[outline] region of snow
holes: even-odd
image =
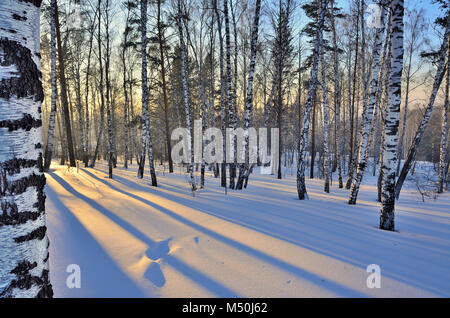
[[[356,206],[349,206],[347,202],[349,191],[337,189],[337,182],[333,183],[329,194],[323,192],[323,180],[305,180],[310,200],[298,201],[295,176],[289,174],[281,181],[271,175],[251,174],[248,189],[240,191],[228,190],[226,195],[219,180],[207,175],[204,188],[192,194],[185,170],[177,167],[174,174],[165,173],[160,165],[157,170],[158,188],[152,187],[148,168],[143,179],[136,178],[137,166],[115,169],[113,179],[107,179],[107,163],[99,162],[95,168],[69,168],[55,164],[47,175],[46,204],[50,246],[50,274],[56,297],[417,297],[450,296],[450,193],[441,194],[437,200],[421,200],[413,188],[404,190],[396,207],[396,233],[378,230],[380,204],[376,200],[376,179],[367,175],[360,190]],[[66,287],[67,267],[71,264],[79,264],[81,271],[81,289]],[[367,288],[366,281],[370,274],[366,270],[371,263],[381,267],[381,288]]]

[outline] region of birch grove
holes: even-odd
[[[235,223],[241,225],[253,218],[248,216],[254,200],[264,210],[266,193],[277,190],[277,200],[298,210],[300,218],[308,213],[321,221],[322,210],[310,209],[309,202],[345,200],[346,213],[358,215],[363,209],[376,208],[378,229],[389,231],[399,230],[396,214],[416,194],[423,202],[445,200],[450,182],[449,106],[450,14],[447,1],[434,0],[430,10],[421,4],[413,5],[403,0],[351,0],[344,3],[334,0],[79,0],[0,0],[0,297],[53,297],[49,273],[49,244],[45,211],[46,188],[50,190],[51,206],[69,212],[73,204],[62,193],[87,201],[86,212],[75,217],[84,225],[91,209],[107,216],[109,210],[96,201],[106,187],[140,203],[139,212],[146,213],[145,207],[176,201],[177,205],[162,211],[190,226],[182,206],[194,202],[200,211],[216,216],[223,202],[237,204],[245,199]],[[76,179],[98,179],[80,192],[68,183]],[[203,201],[217,195],[222,196],[212,208],[203,207]],[[124,189],[132,186],[131,177],[140,193],[136,196]],[[178,199],[169,197],[169,191],[182,191]],[[225,209],[222,222],[229,222],[232,216]],[[53,191],[54,183],[61,183],[60,191]],[[161,260],[172,261],[175,256],[165,255]],[[100,195],[94,198],[82,191],[89,191]],[[285,211],[276,211],[275,215],[285,217]],[[331,216],[338,209],[325,209]],[[398,201],[402,188],[406,196]],[[263,234],[274,229],[259,229]],[[163,195],[162,203],[154,198]]]

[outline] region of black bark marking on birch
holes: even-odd
[[[26,17],[22,16],[20,16],[14,13],[12,16],[13,19],[20,21],[26,21],[27,19]]]
[[[39,175],[33,174],[29,175],[31,176],[25,177],[15,181],[11,181],[6,184],[3,190],[4,191],[10,195],[17,195],[25,192],[28,188],[32,186],[36,186],[39,189],[43,188],[46,182],[45,176],[43,174]]]
[[[47,230],[46,226],[42,226],[25,235],[13,238],[16,243],[20,243],[36,239],[41,240],[45,237],[46,231]]]
[[[36,7],[40,7],[42,2],[42,0],[18,0],[19,2],[30,3],[36,6]],[[27,11],[24,11],[24,15],[26,12]]]
[[[42,122],[41,119],[36,119],[29,114],[23,114],[25,115],[21,118],[23,119],[13,120],[8,120],[0,121],[0,128],[8,128],[9,132],[14,131],[19,129],[23,129],[27,131],[29,131],[33,128],[38,128],[42,126]]]
[[[17,265],[10,273],[16,275],[17,279],[12,280],[8,287],[5,288],[0,294],[0,298],[12,298],[13,296],[12,291],[15,289],[30,289],[32,285],[37,285],[42,287],[36,297],[39,298],[45,298],[52,297],[53,293],[52,286],[49,281],[49,274],[48,270],[43,270],[41,277],[35,276],[31,276],[30,271],[37,266],[36,262],[31,263],[28,261],[24,260]]]
[[[43,89],[41,83],[41,72],[33,60],[31,51],[27,48],[15,41],[9,40],[5,38],[0,38],[0,50],[3,54],[2,55],[1,66],[6,66],[15,65],[17,68],[17,72],[18,76],[10,78],[3,78],[0,82],[0,97],[9,100],[13,95],[19,98],[29,97],[34,96],[34,100],[37,102],[42,102],[44,98]]]
[[[14,158],[9,160],[2,163],[1,164],[1,169],[6,172],[10,175],[16,174],[20,172],[20,168],[28,168],[36,166],[38,164],[38,160],[24,159],[18,158]]]

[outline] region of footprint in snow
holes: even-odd
[[[144,277],[151,281],[154,285],[158,287],[162,287],[164,286],[166,281],[161,269],[160,264],[156,263],[157,262],[152,262],[149,267],[144,274]]]
[[[146,256],[153,261],[148,268],[144,274],[144,277],[151,281],[155,286],[159,287],[163,287],[166,281],[160,265],[160,263],[154,262],[168,255],[170,251],[169,242],[173,239],[171,238],[165,240],[152,243],[145,253]]]
[[[145,253],[148,258],[155,261],[169,254],[170,251],[169,242],[173,239],[171,238],[168,239],[163,241],[156,242],[150,245],[150,246]]]

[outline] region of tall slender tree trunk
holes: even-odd
[[[335,122],[336,132],[335,136],[336,152],[336,160],[338,175],[338,187],[343,189],[342,169],[341,158],[342,154],[341,143],[342,142],[341,137],[340,115],[341,101],[341,90],[339,78],[338,46],[337,41],[337,36],[335,20],[334,15],[334,0],[332,0],[331,3],[331,15],[330,13],[333,41],[333,61],[335,82],[334,85],[334,95],[335,117]]]
[[[123,75],[124,104],[124,168],[128,169],[129,149],[129,116],[128,112],[129,108],[129,103],[127,83],[127,73],[126,56],[128,45],[129,24],[130,18],[131,8],[127,6],[127,15],[125,28],[124,33],[124,39],[122,51]]]
[[[244,180],[248,179],[250,171],[249,163],[250,159],[249,154],[249,134],[248,129],[252,126],[253,100],[253,81],[256,59],[257,49],[258,35],[259,23],[261,4],[261,0],[256,0],[255,11],[252,34],[251,49],[250,66],[248,80],[248,84],[246,100],[244,112],[244,136],[245,158],[245,163],[241,166],[240,170],[241,172],[237,184],[236,189],[241,190],[243,186]]]
[[[44,162],[44,171],[48,171],[50,167],[53,152],[54,140],[55,123],[56,109],[57,89],[56,78],[56,39],[55,16],[55,7],[56,0],[51,1],[50,11],[51,45],[51,108],[49,120],[49,125],[46,144]]]
[[[359,49],[359,23],[360,9],[359,0],[357,0],[357,10],[356,35],[355,52],[355,56],[353,76],[352,97],[350,112],[350,139],[349,141],[350,145],[348,167],[348,173],[346,185],[346,189],[350,189],[351,183],[353,178],[354,168],[354,148],[355,140],[354,136],[355,136],[354,132],[355,130],[354,126],[355,114],[355,98],[356,86],[357,70]]]
[[[323,147],[324,153],[323,165],[324,183],[324,192],[329,193],[330,191],[330,175],[329,152],[329,136],[328,113],[328,108],[327,91],[326,84],[325,59],[324,57],[325,53],[322,45],[321,47],[321,71],[322,91],[323,95],[322,99],[323,105],[323,129],[324,149]],[[333,12],[330,13],[333,14]]]
[[[439,168],[438,179],[438,193],[442,193],[444,189],[444,184],[446,177],[446,170],[449,168],[445,166],[448,165],[447,160],[447,149],[448,127],[448,120],[449,98],[450,71],[447,66],[446,77],[445,98],[443,112],[442,128],[441,133],[440,156]],[[450,49],[448,46],[447,51],[447,65],[449,65],[450,57]]]
[[[215,12],[217,18],[219,38],[219,57],[220,79],[220,107],[221,127],[222,135],[225,136],[226,127],[225,110],[225,101],[224,103],[225,95],[224,70],[223,60],[224,55],[222,29],[222,22],[218,8],[217,4],[217,0],[213,0],[213,4]],[[226,188],[226,163],[222,161],[221,168],[221,186]],[[223,152],[223,157],[225,161],[226,155],[226,144],[224,141],[222,150]]]
[[[89,135],[90,127],[89,104],[89,86],[90,68],[92,52],[94,35],[95,29],[95,22],[97,15],[99,11],[97,7],[92,23],[90,31],[89,45],[89,49],[87,61],[86,75],[85,92],[85,143],[86,149],[83,160],[86,168],[88,166],[90,150],[90,140]]]
[[[297,188],[299,200],[304,200],[306,195],[307,195],[305,181],[305,162],[306,152],[311,111],[315,97],[318,81],[318,69],[320,49],[322,44],[322,40],[326,6],[326,0],[320,0],[320,10],[313,54],[313,62],[311,70],[310,83],[307,102],[305,106],[304,120],[300,142],[300,149],[297,166]]]
[[[184,103],[186,124],[187,131],[187,138],[188,152],[187,157],[189,161],[188,166],[188,172],[190,176],[190,183],[192,191],[197,190],[195,181],[193,168],[194,160],[194,154],[192,150],[191,123],[191,112],[190,107],[188,81],[187,77],[186,64],[186,51],[184,39],[183,25],[182,21],[183,17],[183,11],[182,7],[181,0],[178,1],[177,23],[179,34],[181,62],[181,77],[183,88],[183,99]]]
[[[0,297],[40,297],[53,297],[53,292],[49,277],[49,243],[46,224],[44,188],[46,181],[43,171],[41,106],[44,96],[41,79],[40,46],[40,9],[41,1],[26,1],[11,0],[0,2],[0,10],[2,17],[0,24],[1,33],[0,44],[0,212]],[[52,9],[56,11],[56,3],[52,2]]]
[[[101,31],[101,6],[102,0],[98,0],[98,32],[97,36],[98,52],[99,69],[100,75],[99,85],[100,105],[100,128],[97,140],[95,151],[91,161],[90,167],[93,168],[97,159],[102,141],[104,126],[104,110],[105,102],[104,104],[103,75],[103,65],[102,54]]]
[[[164,49],[164,43],[163,28],[161,20],[161,0],[158,0],[157,7],[158,8],[157,19],[158,39],[161,64],[161,72],[162,84],[163,96],[165,125],[165,129],[167,149],[167,154],[169,166],[169,173],[173,173],[173,162],[171,154],[171,141],[169,128],[168,109],[167,89],[166,78],[165,64]]]
[[[314,97],[312,109],[312,122],[311,141],[311,145],[310,166],[310,179],[314,179],[314,173],[316,157],[315,137],[316,133],[316,125],[317,103],[317,92]]]
[[[147,144],[147,152],[149,161],[150,171],[152,182],[152,186],[157,186],[157,182],[153,158],[153,146],[150,131],[149,108],[148,106],[149,102],[149,97],[147,71],[147,0],[141,0],[141,35],[142,75],[142,134],[141,157],[138,172],[138,177],[143,179],[146,153],[146,142]]]
[[[65,133],[67,141],[67,147],[69,159],[70,166],[74,167],[76,166],[72,134],[70,116],[68,102],[67,91],[67,87],[65,73],[65,59],[61,40],[61,36],[59,19],[58,6],[57,1],[55,1],[55,17],[56,35],[58,51],[59,72],[60,82],[60,86],[62,106],[64,118],[65,128],[66,132]]]
[[[226,51],[226,62],[227,84],[227,101],[229,120],[229,127],[234,132],[230,136],[231,141],[230,141],[233,146],[232,152],[233,154],[233,161],[229,165],[229,176],[230,180],[229,186],[231,189],[235,189],[236,166],[235,167],[236,149],[234,130],[236,127],[237,119],[236,121],[237,114],[234,112],[232,95],[231,78],[231,50],[230,31],[228,9],[228,0],[223,0],[224,10],[225,27]]]
[[[403,27],[404,5],[403,0],[392,0],[391,5],[392,16],[391,49],[392,56],[391,59],[391,72],[389,78],[389,94],[388,105],[386,113],[384,137],[385,143],[385,147],[383,155],[383,180],[381,198],[380,223],[380,229],[394,231],[395,227],[394,219],[395,215],[395,186],[397,151],[399,118],[401,99],[401,79],[403,67]]]

